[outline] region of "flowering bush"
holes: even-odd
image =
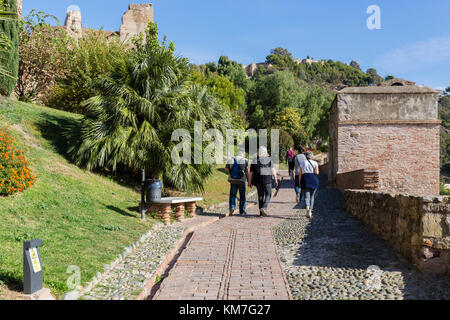
[[[0,128],[0,195],[9,195],[23,191],[33,185],[37,180],[35,176],[34,176],[30,167],[31,163],[26,160],[25,152],[17,149],[13,146],[14,138],[11,138],[7,132]]]

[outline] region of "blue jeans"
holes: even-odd
[[[231,184],[230,193],[230,210],[236,210],[236,200],[238,191],[239,191],[240,201],[240,214],[245,214],[246,212],[246,185],[244,184]]]
[[[295,183],[295,191],[297,195],[301,193],[301,197],[300,201],[302,202],[305,201],[305,196],[304,192],[300,192],[302,191],[300,185],[300,176],[296,175],[295,180],[296,178]]]
[[[317,190],[309,189],[305,189],[307,190],[304,190],[306,204],[307,208],[308,206],[312,211],[314,207],[315,198]]]

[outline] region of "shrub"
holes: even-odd
[[[98,77],[107,75],[113,68],[116,62],[124,58],[127,52],[127,48],[120,40],[118,36],[107,37],[103,31],[88,30],[84,32],[83,36],[74,44],[64,49],[64,53],[65,57],[63,66],[64,74],[57,75],[56,81],[46,92],[42,100],[46,106],[62,110],[84,114],[84,108],[81,106],[82,102],[90,98],[95,95],[91,87],[92,80]]]
[[[9,19],[7,20],[0,20],[0,35],[2,35],[3,40],[8,43],[7,47],[3,47],[3,49],[0,53],[0,64],[3,70],[7,72],[7,74],[0,74],[0,94],[2,95],[9,96],[13,91],[17,81],[18,67],[19,56],[18,35],[19,26],[17,19]],[[12,12],[17,13],[17,4],[16,0],[0,0],[1,11]]]
[[[328,153],[329,151],[329,146],[327,145],[323,145],[320,147],[320,151],[324,153]]]
[[[17,192],[21,192],[34,185],[37,179],[33,174],[30,165],[25,156],[25,152],[21,150],[17,149],[13,146],[14,138],[10,137],[7,131],[0,129],[0,195],[10,195]]]

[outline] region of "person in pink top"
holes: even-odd
[[[296,154],[293,150],[292,146],[289,151],[288,151],[286,155],[286,159],[288,163],[289,167],[289,174],[292,180],[293,178],[294,180],[294,175],[295,163],[294,161]]]

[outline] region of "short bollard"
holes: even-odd
[[[42,246],[42,239],[37,239],[33,240],[24,242],[23,250],[24,260],[23,272],[24,286],[24,294],[30,295],[35,293],[43,289],[43,276],[42,265],[38,249],[38,247]]]

